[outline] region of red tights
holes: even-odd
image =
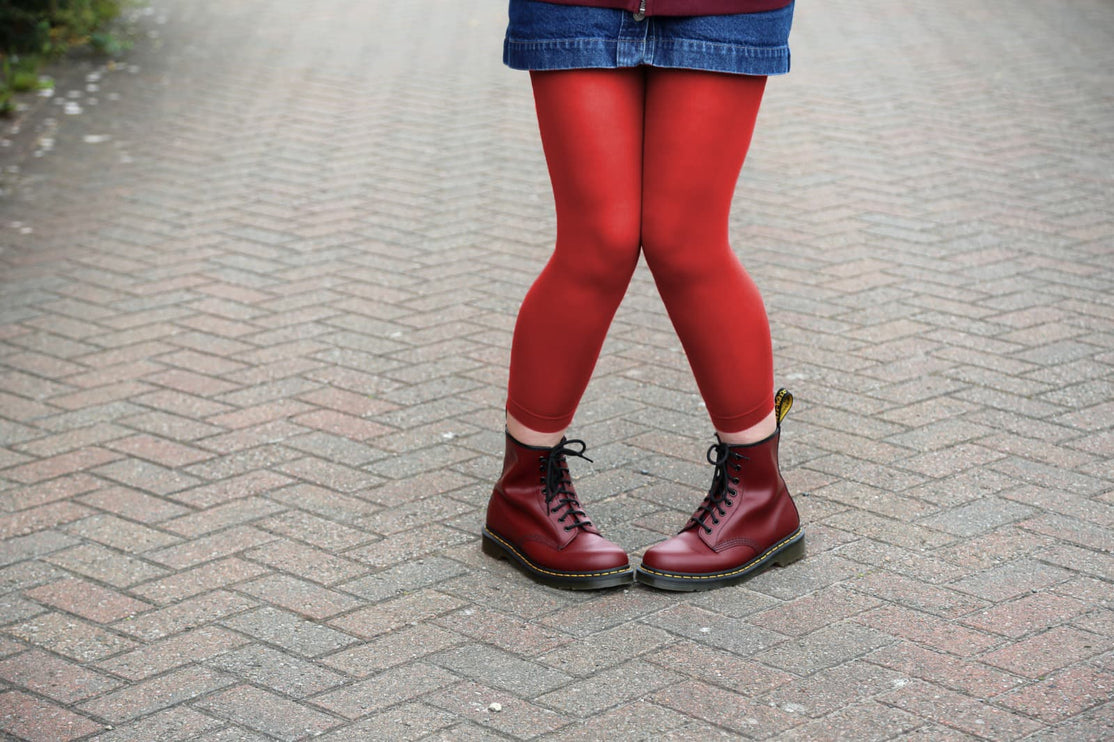
[[[773,377],[770,332],[761,295],[728,244],[728,219],[734,188],[748,149],[766,78],[643,67],[617,70],[583,70],[531,73],[535,102],[556,205],[557,234],[555,251],[523,302],[516,325],[511,358],[507,411],[522,424],[539,432],[559,432],[568,427],[593,370],[609,326],[627,288],[641,251],[683,346],[715,428],[723,433],[743,430],[763,420],[773,407]]]

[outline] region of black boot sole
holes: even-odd
[[[578,590],[601,589],[628,585],[634,582],[634,571],[629,564],[609,570],[586,572],[573,572],[554,570],[535,564],[508,542],[485,527],[482,533],[482,549],[485,554],[497,559],[504,559],[536,581],[547,586],[563,589]]]
[[[774,545],[761,554],[743,565],[726,570],[709,573],[686,573],[658,570],[640,565],[635,576],[640,583],[663,590],[676,591],[701,591],[738,584],[752,577],[771,566],[786,566],[799,560],[805,556],[805,544],[803,530],[799,529],[792,534]]]

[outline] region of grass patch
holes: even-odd
[[[51,86],[50,82],[40,79],[39,71],[44,64],[74,49],[89,48],[99,53],[117,55],[129,46],[111,32],[111,24],[132,0],[0,0],[0,115],[10,115],[15,109],[14,95]]]

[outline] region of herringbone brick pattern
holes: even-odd
[[[0,734],[27,740],[502,739],[1108,739],[1114,736],[1114,392],[1114,8],[1104,0],[894,3],[873,0],[802,3],[794,36],[794,74],[771,82],[753,151],[738,189],[733,239],[770,305],[780,381],[798,396],[781,448],[807,526],[810,557],[731,589],[681,596],[640,588],[582,595],[541,588],[479,553],[477,531],[501,451],[503,385],[514,311],[553,239],[550,199],[526,78],[499,65],[504,4],[479,0],[245,0],[234,3],[156,0],[136,18],[137,47],[116,67],[80,61],[60,72],[58,92],[3,130],[0,267]],[[606,533],[635,553],[677,528],[703,494],[710,432],[687,367],[647,274],[640,270],[616,321],[575,428],[595,462],[576,466],[580,494]]]

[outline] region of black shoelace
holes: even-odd
[[[575,456],[591,462],[591,459],[584,455],[586,444],[581,440],[569,440],[563,439],[560,444],[552,449],[541,459],[540,468],[543,473],[541,482],[544,488],[546,502],[552,514],[566,510],[557,520],[562,523],[568,518],[572,518],[572,523],[564,527],[566,531],[590,526],[591,522],[582,509],[572,484],[566,456]]]
[[[739,484],[740,480],[738,476],[732,476],[732,472],[737,475],[741,470],[741,461],[748,460],[741,453],[732,453],[728,444],[720,442],[710,446],[706,456],[709,462],[715,466],[712,483],[708,493],[683,530],[696,526],[704,529],[706,533],[712,533],[712,528],[707,522],[710,517],[713,525],[718,524],[720,516],[726,515],[725,507],[731,507],[733,503],[732,497],[736,497],[738,493],[734,486]]]

